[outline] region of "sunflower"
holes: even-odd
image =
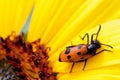
[[[119,0],[109,0],[107,1],[103,0],[97,1],[99,0],[73,0],[75,1],[69,0],[14,0],[8,0],[4,1],[0,1],[1,6],[0,21],[1,26],[0,29],[0,66],[0,70],[1,80],[5,79],[12,80],[57,80],[55,79],[62,80],[114,80],[112,79],[120,80],[120,71],[119,66],[120,68],[119,39],[119,34],[120,18],[119,20],[120,14],[120,9]],[[80,36],[85,36],[83,35],[87,33],[90,35],[97,32],[99,24],[101,25],[101,30],[97,39],[102,43],[111,45],[114,48],[112,49],[106,46],[102,46],[101,49],[107,49],[113,52],[102,52],[102,53],[92,57],[88,60],[84,72],[82,69],[84,65],[84,62],[80,62],[75,64],[73,68],[72,73],[69,73],[70,69],[71,69],[72,63],[66,62],[59,62],[59,56],[61,51],[65,49],[66,46],[76,45],[84,43],[86,44],[86,40],[81,40]]]

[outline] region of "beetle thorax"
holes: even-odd
[[[101,46],[99,41],[97,40],[93,40],[92,42],[88,47],[88,53],[92,53],[97,51],[96,50],[100,48]]]

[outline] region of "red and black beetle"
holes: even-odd
[[[101,42],[97,40],[98,36],[99,33],[101,29],[101,25],[99,25],[99,29],[98,29],[97,33],[93,33],[91,36],[91,42],[89,45],[89,34],[87,33],[80,39],[84,40],[86,36],[87,40],[87,44],[84,44],[74,45],[66,47],[66,49],[62,51],[60,55],[59,56],[59,61],[62,62],[73,62],[70,72],[72,72],[73,67],[76,62],[81,62],[85,61],[85,63],[83,69],[84,70],[86,65],[87,59],[88,59],[93,56],[98,54],[104,51],[106,51],[113,52],[111,50],[103,49],[98,52],[97,51],[100,47],[101,49],[101,45],[103,45],[107,46],[111,48],[113,48],[113,47],[107,44],[105,44],[99,43]],[[96,34],[96,37],[93,41],[93,38]]]

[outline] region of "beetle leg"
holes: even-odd
[[[87,33],[82,37],[80,37],[83,41],[86,36],[87,39],[87,46],[89,43],[89,34]]]
[[[70,73],[71,73],[75,63],[74,61],[71,67]]]
[[[83,69],[84,71],[87,61],[87,59],[85,59],[85,61]]]
[[[96,53],[96,55],[104,51],[113,52],[110,50],[104,49]]]

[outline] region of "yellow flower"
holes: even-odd
[[[115,79],[118,80],[120,79],[120,57],[119,50],[120,52],[119,45],[119,38],[120,38],[119,34],[120,18],[119,20],[120,14],[120,4],[119,6],[120,1],[118,0],[107,0],[109,1],[103,0],[51,0],[19,0],[21,1],[13,0],[8,0],[6,1],[0,1],[1,6],[0,21],[1,26],[0,27],[0,35],[5,38],[6,37],[13,31],[14,31],[18,34],[20,33],[23,28],[23,27],[26,23],[27,18],[32,12],[32,17],[30,23],[29,29],[27,37],[27,41],[30,42],[34,41],[40,38],[41,38],[41,43],[51,48],[51,50],[49,53],[49,65],[53,67],[53,71],[59,73],[57,76],[58,80],[111,80]],[[113,52],[103,52],[89,59],[87,63],[84,71],[82,70],[84,63],[85,62],[76,63],[73,69],[73,73],[69,73],[72,63],[60,62],[58,60],[60,52],[65,49],[66,46],[71,46],[71,41],[73,46],[78,44],[85,43],[86,43],[86,40],[82,41],[79,36],[83,36],[85,33],[89,33],[90,35],[97,32],[99,23],[102,26],[98,39],[101,43],[108,44],[114,47],[111,49],[107,47],[102,46],[101,49],[109,49]],[[34,71],[38,71],[36,69],[36,67]]]

